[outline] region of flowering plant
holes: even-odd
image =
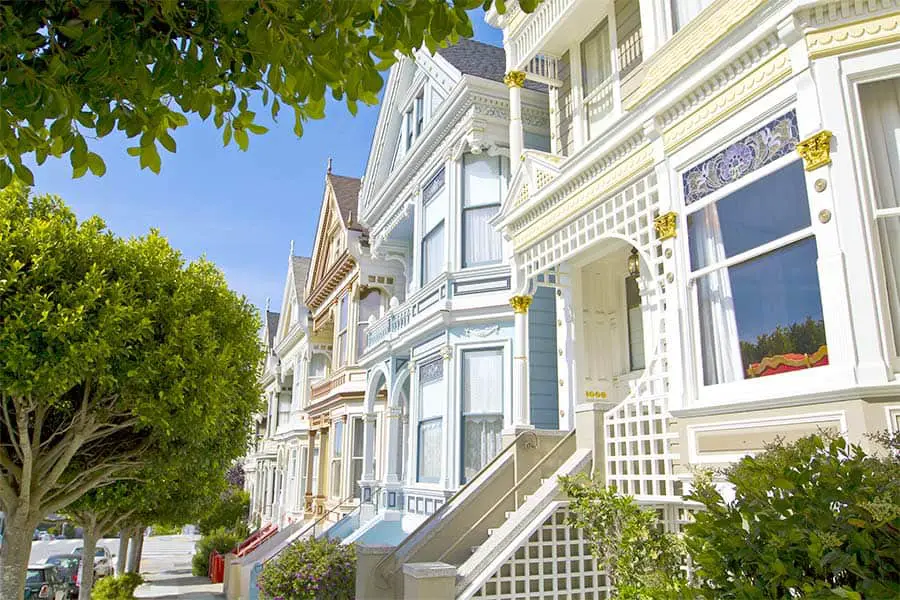
[[[258,585],[262,597],[277,600],[352,600],[355,596],[356,566],[355,548],[351,545],[344,545],[332,540],[314,538],[300,541],[285,549],[277,556],[265,564],[258,580]]]

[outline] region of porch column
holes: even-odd
[[[324,505],[327,495],[328,475],[330,460],[328,454],[328,441],[330,437],[327,429],[320,432],[321,439],[319,457],[319,470],[318,485],[316,501],[318,506],[316,510],[317,514],[324,513]]]
[[[529,368],[528,363],[529,348],[528,309],[532,301],[532,295],[520,295],[511,297],[510,302],[514,311],[513,369],[513,428],[530,428]]]
[[[511,170],[514,174],[517,169],[524,147],[524,133],[521,115],[521,90],[527,77],[524,71],[509,71],[503,79],[509,89],[509,101],[510,105],[509,118],[509,135]]]
[[[314,452],[316,444],[316,430],[310,429],[308,433],[308,447],[305,483],[306,489],[302,491],[304,499],[304,512],[312,514],[313,510],[313,497],[315,492],[312,488],[314,468]]]
[[[360,506],[360,521],[367,520],[375,515],[374,506],[375,482],[375,443],[377,414],[373,413],[367,413],[363,416],[364,438],[362,479],[359,483],[361,491]],[[358,482],[351,482],[351,488]]]

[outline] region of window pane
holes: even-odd
[[[415,101],[416,124],[416,137],[421,133],[424,120],[424,98],[423,94],[418,95]]]
[[[711,4],[712,0],[671,0],[671,4],[673,17],[673,30],[676,32],[685,26],[691,20],[695,17],[706,7]]]
[[[347,352],[347,334],[348,333],[344,332],[339,335],[338,339],[337,356],[337,366],[340,367],[344,366],[346,364]]]
[[[468,481],[476,475],[501,449],[501,433],[503,425],[503,415],[472,415],[464,417],[463,422],[463,481]]]
[[[643,333],[643,319],[640,296],[636,278],[629,276],[626,280],[626,303],[627,307],[630,367],[632,371],[645,368],[645,357]]]
[[[423,284],[429,282],[438,276],[444,269],[444,228],[442,223],[423,238],[422,247],[422,280]]]
[[[336,458],[342,456],[343,434],[343,421],[339,420],[334,422],[334,427],[332,447],[332,456]]]
[[[464,158],[463,181],[463,206],[468,207],[486,205],[500,204],[502,200],[501,195],[501,180],[500,157],[466,154]]]
[[[769,375],[828,364],[824,325],[816,263],[817,257],[814,237],[801,241],[730,268],[717,271],[697,280],[700,311],[700,338],[705,384],[711,384]]]
[[[442,450],[441,446],[442,430],[442,418],[419,423],[418,456],[418,481],[439,482],[441,471]]]
[[[611,52],[609,40],[608,21],[604,20],[602,24],[589,35],[582,43],[582,65],[584,88],[584,95],[588,96],[612,75]]]
[[[442,416],[444,407],[446,392],[443,379],[443,360],[439,359],[421,367],[419,371],[419,421]]]
[[[345,330],[347,325],[348,319],[348,297],[346,292],[341,298],[339,306],[339,330]]]
[[[364,441],[364,423],[362,418],[353,418],[353,425],[352,455],[352,457],[363,457]]]
[[[810,225],[810,215],[802,163],[797,161],[779,170],[742,188],[699,211],[688,216],[688,231],[692,269],[699,269],[802,229]],[[747,160],[745,156],[738,156],[740,150],[735,150],[731,163]]]
[[[341,498],[341,460],[336,460],[332,462],[332,470],[331,475],[332,489],[331,493],[332,497]]]
[[[441,168],[424,187],[423,192],[423,201],[426,203],[433,198],[442,190],[444,186],[445,172],[443,168]]]
[[[500,209],[499,205],[477,208],[465,209],[463,213],[463,266],[470,266],[500,262],[502,258],[502,240],[500,232],[490,224],[489,220],[495,216]]]
[[[362,474],[363,460],[361,458],[352,460],[351,484],[353,497],[359,499],[361,490],[358,483],[362,478]]]
[[[463,413],[468,414],[503,414],[503,352],[501,348],[492,349],[467,351],[463,353]]]

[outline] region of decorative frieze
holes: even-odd
[[[796,113],[792,110],[786,114],[771,121],[756,131],[732,144],[708,159],[685,172],[682,178],[685,203],[690,204],[739,179],[769,163],[794,151],[799,141]]]

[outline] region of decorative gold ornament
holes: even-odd
[[[666,248],[665,252],[664,253],[665,258],[669,259],[672,258],[673,254],[673,252],[671,248]]]
[[[511,88],[516,87],[522,88],[526,79],[526,73],[523,71],[509,71],[505,76],[503,80],[506,85]]]
[[[827,187],[827,181],[821,178],[814,181],[814,187],[815,191],[820,193],[824,191]]]
[[[822,209],[818,214],[819,221],[823,224],[830,222],[832,215],[831,211],[827,209]]]
[[[677,215],[675,212],[669,212],[657,217],[654,221],[654,225],[657,237],[661,241],[676,237]]]
[[[830,145],[832,134],[830,131],[824,130],[805,139],[798,143],[796,149],[798,153],[804,161],[806,171],[811,171],[827,165],[831,163],[830,154]]]
[[[532,296],[526,295],[520,295],[518,296],[513,296],[509,301],[515,313],[520,314],[526,314],[532,301]]]
[[[439,353],[443,360],[451,360],[453,353],[451,346],[445,346],[441,348]]]

